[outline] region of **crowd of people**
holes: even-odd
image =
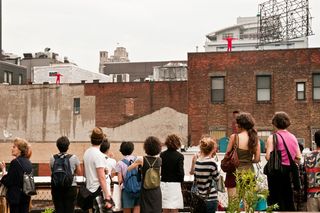
[[[85,152],[83,156],[83,168],[81,168],[80,160],[76,155],[68,153],[70,142],[66,136],[59,137],[56,143],[59,152],[50,158],[50,168],[53,176],[57,167],[58,162],[66,162],[73,178],[69,187],[58,187],[58,183],[52,175],[51,193],[56,213],[69,213],[74,212],[77,195],[77,185],[75,176],[85,174],[85,185],[92,195],[92,209],[94,213],[111,212],[114,205],[110,184],[116,175],[117,183],[121,188],[121,204],[123,212],[144,213],[177,212],[184,207],[183,197],[181,185],[184,180],[184,155],[178,151],[181,146],[181,139],[175,134],[168,135],[164,143],[165,149],[159,139],[153,136],[146,138],[143,147],[145,152],[145,156],[135,156],[134,151],[134,143],[129,141],[123,141],[119,147],[123,158],[117,162],[110,151],[110,143],[101,128],[95,126],[90,136],[91,145]],[[277,204],[280,211],[297,211],[295,196],[295,190],[292,186],[291,159],[305,171],[307,207],[307,211],[320,211],[320,131],[316,132],[314,136],[317,148],[303,157],[296,137],[288,129],[291,120],[286,112],[276,112],[271,120],[274,127],[274,133],[268,137],[266,144],[266,161],[270,160],[270,155],[274,150],[278,150],[281,156],[282,173],[267,174],[267,178],[269,194],[267,201],[269,205]],[[215,157],[218,149],[216,139],[205,134],[199,141],[200,151],[194,155],[191,165],[190,174],[194,176],[194,184],[198,190],[198,194],[205,199],[206,212],[211,213],[216,211],[219,204],[217,186],[213,183],[218,180],[221,173]],[[11,152],[14,157],[7,172],[5,162],[0,163],[3,176],[0,182],[8,188],[6,197],[11,213],[22,213],[29,212],[30,197],[22,192],[22,174],[32,172],[32,165],[29,159],[32,153],[30,144],[25,139],[15,138],[13,144]],[[245,170],[254,171],[254,163],[260,162],[260,145],[254,118],[250,113],[240,112],[236,117],[237,132],[231,135],[226,153],[235,148],[239,159],[238,171]],[[237,195],[236,180],[235,172],[226,173],[225,183],[229,201]],[[130,177],[135,177],[139,187],[133,190],[129,184]],[[273,146],[275,138],[277,140],[276,147]]]

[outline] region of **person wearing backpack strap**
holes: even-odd
[[[141,213],[162,213],[162,196],[160,186],[160,170],[162,162],[161,158],[156,156],[161,153],[161,144],[158,138],[153,136],[150,136],[145,140],[144,145],[144,150],[147,155],[143,157],[143,159],[138,158],[137,160],[128,167],[128,171],[137,168],[141,166],[142,179],[141,196],[140,205]],[[153,175],[157,174],[158,176],[154,177],[151,179],[148,178],[148,174]]]
[[[70,143],[69,139],[65,136],[59,137],[56,142],[56,145],[60,153],[53,155],[50,159],[51,181],[51,190],[52,198],[54,205],[56,213],[73,213],[75,208],[75,203],[77,192],[77,184],[75,179],[75,175],[81,175],[81,171],[80,162],[76,155],[72,155],[67,153]]]
[[[127,186],[126,181],[130,178],[128,172],[127,173],[128,167],[128,166],[132,164],[137,158],[136,156],[132,155],[132,154],[134,150],[134,145],[132,142],[128,141],[123,141],[120,146],[120,151],[124,158],[117,163],[116,167],[116,171],[118,175],[118,182],[122,187],[121,198],[121,202],[122,208],[124,213],[139,213],[140,211],[140,196],[141,184],[141,180],[140,181],[140,189],[135,192],[130,191],[129,187]],[[141,174],[140,175],[138,170],[140,168],[136,168],[134,169],[138,172],[135,174],[140,176],[132,177],[137,179],[137,180],[141,179]]]
[[[183,201],[183,197],[181,188],[181,184],[184,180],[184,155],[177,151],[181,146],[181,140],[176,134],[172,134],[167,137],[165,143],[167,150],[161,153],[160,156],[162,160],[161,173],[161,180],[162,204],[163,212],[166,213],[170,212],[174,212],[178,213],[178,209],[184,209]]]
[[[31,198],[23,192],[23,177],[24,173],[28,174],[32,172],[32,164],[28,158],[29,150],[30,147],[28,142],[24,139],[20,138],[14,138],[13,145],[11,151],[12,155],[14,158],[10,163],[9,169],[6,173],[6,166],[4,162],[0,162],[0,167],[4,175],[1,180],[1,183],[7,187],[7,193],[6,198],[10,208],[11,213],[29,213],[29,205]]]

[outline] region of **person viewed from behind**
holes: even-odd
[[[219,175],[218,167],[213,157],[216,153],[216,149],[217,145],[215,140],[209,136],[204,136],[200,141],[200,150],[201,154],[196,161],[195,166],[195,182],[199,195],[206,199],[206,213],[213,213],[217,210],[218,202],[218,193],[215,187],[213,187],[213,182],[218,181]]]
[[[80,162],[76,155],[68,154],[67,152],[69,148],[70,142],[66,136],[62,136],[56,140],[56,145],[60,153],[54,155],[50,158],[51,180],[51,189],[52,197],[56,213],[64,213],[68,212],[73,213],[75,208],[75,204],[77,192],[77,185],[75,175],[81,175],[81,171]]]
[[[268,199],[268,205],[272,205],[278,203],[280,211],[295,211],[293,196],[293,192],[291,184],[290,171],[290,161],[284,143],[285,142],[291,156],[298,164],[301,158],[301,153],[298,144],[297,138],[291,133],[287,129],[290,125],[290,119],[287,113],[283,112],[276,112],[272,119],[272,124],[276,129],[275,133],[278,141],[277,148],[281,153],[282,160],[281,164],[284,172],[272,175],[267,175],[268,181],[269,194]],[[268,137],[267,143],[266,160],[269,160],[270,156],[270,152],[274,150],[273,143],[273,134]]]
[[[116,166],[116,170],[118,173],[118,181],[121,186],[122,183],[122,189],[121,200],[123,211],[125,213],[139,213],[140,211],[140,191],[135,193],[131,193],[126,190],[125,191],[124,181],[127,173],[128,167],[127,163],[132,162],[134,162],[137,158],[136,156],[132,155],[132,154],[134,150],[134,145],[132,142],[128,141],[123,141],[120,146],[120,151],[124,158],[118,162]]]
[[[10,166],[6,174],[6,166],[4,162],[0,162],[0,166],[4,175],[1,180],[1,183],[7,187],[7,193],[6,197],[9,204],[10,210],[11,213],[28,213],[29,211],[30,196],[24,194],[22,189],[23,187],[23,173],[32,173],[32,165],[30,161],[27,157],[29,150],[29,146],[28,142],[24,139],[20,138],[14,138],[13,145],[11,151],[13,157],[16,157],[10,162]]]
[[[162,160],[161,173],[161,184],[162,200],[162,204],[163,212],[178,212],[178,209],[183,209],[183,198],[181,188],[181,184],[184,180],[184,157],[181,153],[177,151],[181,146],[181,139],[177,135],[173,134],[167,137],[165,143],[167,150],[161,153],[160,156]]]
[[[157,137],[151,136],[145,140],[144,145],[144,150],[147,155],[142,158],[144,159],[138,159],[130,166],[128,168],[129,171],[134,168],[141,166],[142,178],[142,184],[140,198],[140,205],[141,213],[162,213],[162,196],[161,192],[160,185],[154,188],[148,189],[145,188],[145,180],[147,172],[150,167],[160,170],[162,163],[161,157],[157,157],[161,151],[161,143]],[[159,178],[160,181],[160,177]]]
[[[107,189],[108,193],[111,194],[111,178],[113,177],[115,170],[116,164],[116,160],[108,156],[109,151],[110,147],[110,143],[106,137],[105,137],[100,145],[100,150],[105,156],[105,170]]]
[[[94,213],[103,212],[112,208],[113,204],[110,192],[108,192],[106,183],[105,172],[105,163],[106,165],[105,156],[100,150],[100,145],[105,137],[103,131],[100,127],[96,127],[92,130],[91,139],[91,147],[86,150],[83,157],[84,162],[84,166],[86,181],[86,186],[89,191],[94,195],[93,205]]]
[[[314,137],[316,145],[316,149],[310,153],[306,155],[305,160],[305,166],[307,174],[307,181],[308,185],[307,194],[307,210],[310,212],[320,212],[320,130],[319,130],[315,132]]]
[[[236,117],[237,133],[231,135],[229,143],[226,152],[230,152],[235,145],[237,152],[240,164],[239,165],[238,170],[245,170],[250,169],[254,172],[253,162],[254,163],[260,162],[260,145],[257,134],[257,131],[254,129],[255,121],[251,114],[246,112],[240,112]],[[226,176],[225,185],[227,188],[229,202],[232,197],[236,196],[236,178],[234,173],[227,173]]]

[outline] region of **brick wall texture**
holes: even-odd
[[[85,84],[85,95],[96,97],[96,125],[109,128],[117,127],[138,118],[151,113],[164,107],[169,107],[174,109],[179,112],[187,114],[187,81],[180,81],[178,82],[154,82],[134,83],[136,82],[128,83],[115,83],[93,84]]]
[[[311,136],[310,129],[320,127],[320,102],[313,101],[312,94],[312,73],[320,73],[320,48],[313,48],[309,49],[274,50],[233,52],[191,53],[188,54],[188,114],[189,132],[193,144],[197,144],[201,135],[209,133],[209,129],[221,127],[227,129],[227,135],[232,134],[232,112],[236,110],[246,111],[252,114],[256,121],[256,128],[259,130],[272,130],[271,119],[275,111],[285,111],[290,115],[292,125],[288,129],[299,138],[304,138],[307,146],[310,146],[311,140]],[[271,75],[271,101],[265,102],[257,102],[256,93],[256,75]],[[225,76],[225,100],[223,103],[211,104],[211,76]],[[306,100],[302,101],[296,100],[296,83],[301,81],[306,83]]]

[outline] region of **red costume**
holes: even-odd
[[[230,52],[232,51],[232,42],[233,40],[237,40],[237,38],[228,37],[223,39],[224,40],[226,40],[228,44],[227,45],[227,51]]]
[[[54,76],[56,76],[56,84],[60,84],[60,80],[61,76],[64,76],[62,74],[58,73]]]

